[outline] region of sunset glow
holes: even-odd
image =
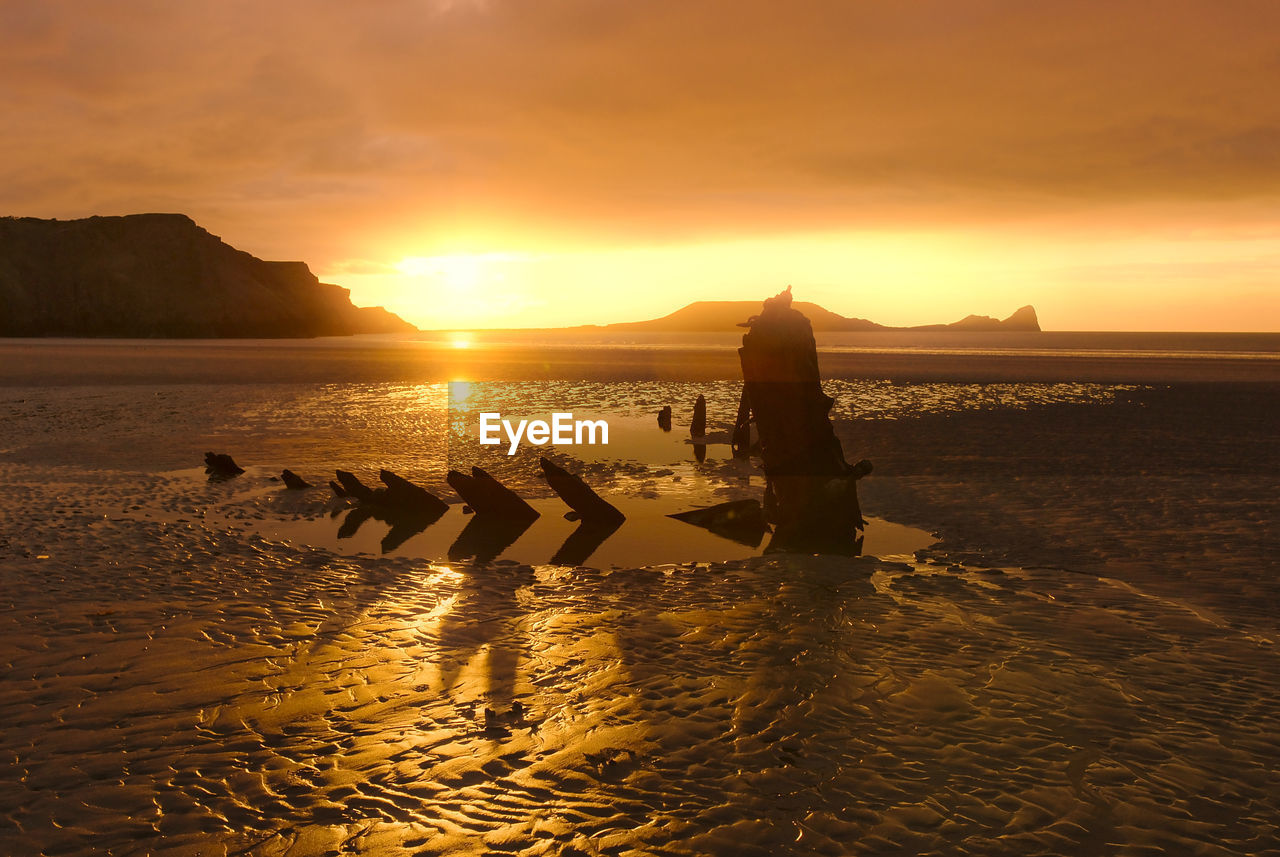
[[[455,2],[377,4],[353,20],[344,5],[287,1],[253,9],[253,27],[220,5],[126,3],[68,14],[44,2],[7,4],[0,44],[0,98],[9,119],[0,148],[0,208],[8,214],[61,218],[177,210],[262,259],[304,259],[323,280],[349,287],[356,304],[382,304],[425,328],[523,327],[624,321],[664,315],[695,299],[760,297],[790,282],[805,299],[887,324],[946,322],[970,313],[1001,315],[1034,303],[1046,329],[1280,329],[1280,138],[1280,102],[1273,96],[1280,14],[1277,4],[1179,4],[1155,13],[1147,3],[896,4],[823,0],[783,13],[772,3],[678,4]]]
[[[1047,328],[1062,330],[1204,329],[1208,331],[1275,327],[1280,255],[1269,238],[1227,230],[1191,237],[1170,226],[1120,238],[1110,222],[1091,228],[1066,223],[1053,232],[1010,226],[1003,229],[900,232],[873,231],[756,237],[732,241],[635,247],[589,247],[405,257],[387,273],[349,274],[320,272],[323,279],[345,283],[365,302],[384,305],[425,329],[559,326],[621,322],[662,316],[694,300],[741,299],[792,284],[801,296],[842,314],[902,326],[953,321],[971,313],[1003,317],[1025,304],[1036,305]],[[1205,301],[1216,288],[1235,295],[1234,302]]]

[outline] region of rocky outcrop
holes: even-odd
[[[1003,328],[1014,330],[1039,331],[1041,330],[1034,306],[1028,305],[1019,309],[1009,317],[1000,322]]]
[[[702,332],[734,329],[745,318],[759,311],[759,301],[696,301],[661,318],[643,321],[615,323],[603,326],[609,330],[645,330],[683,332]],[[814,331],[871,331],[892,329],[865,319],[845,317],[810,302],[796,302],[796,308],[810,318]]]
[[[971,315],[955,323],[900,327],[885,326],[865,319],[845,317],[812,303],[795,301],[794,308],[809,318],[813,332],[933,331],[1039,331],[1040,327],[1033,306],[1023,307],[1006,319],[1001,320],[986,316]],[[660,319],[604,325],[604,330],[635,330],[681,332],[732,331],[743,319],[759,311],[758,301],[697,301]]]
[[[1000,331],[1037,332],[1041,330],[1034,308],[1029,305],[1021,308],[1006,319],[1001,320],[988,316],[970,315],[959,321],[945,325],[931,325],[909,328],[910,330],[931,331]]]
[[[417,329],[385,309],[353,307],[347,288],[321,283],[303,262],[267,262],[228,245],[181,214],[142,214],[65,221],[7,217],[0,220],[0,336],[227,337],[301,337],[411,331]]]

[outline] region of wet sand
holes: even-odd
[[[956,560],[1018,565],[1048,565],[1137,581],[1225,608],[1235,620],[1275,629],[1280,603],[1277,559],[1280,555],[1280,449],[1274,441],[1272,428],[1280,422],[1280,387],[1272,385],[1185,384],[1125,391],[1114,404],[1052,404],[1021,410],[937,413],[910,420],[880,420],[842,423],[841,434],[850,457],[871,453],[877,464],[876,476],[862,484],[864,502],[877,513],[904,523],[926,523],[946,534],[934,553]]]
[[[131,391],[7,387],[0,401],[0,854],[236,854],[1275,854],[1280,806],[1280,665],[1277,654],[1275,387],[1178,384],[984,410],[934,408],[907,418],[840,419],[847,455],[877,462],[861,489],[867,513],[937,531],[941,542],[909,559],[778,556],[618,570],[350,555],[261,537],[260,522],[309,520],[333,507],[322,489],[290,496],[251,471],[263,490],[195,481],[185,472],[209,444],[320,477],[321,464],[368,469],[384,459],[436,488],[442,474],[414,460],[446,455],[420,392],[237,386],[171,387],[154,383]],[[605,490],[639,498],[696,481],[727,493],[740,490],[728,460],[596,463],[587,470]],[[533,494],[522,463],[503,475]],[[424,445],[397,449],[407,431]]]
[[[33,383],[140,383],[205,384],[258,374],[287,384],[323,378],[333,383],[392,381],[415,384],[464,380],[645,380],[678,381],[736,379],[742,377],[734,342],[717,339],[714,346],[653,345],[642,339],[629,348],[598,344],[595,336],[560,332],[540,341],[505,342],[497,346],[457,348],[447,336],[416,340],[372,336],[290,341],[234,340],[173,340],[165,341],[0,339],[0,386]],[[869,348],[854,350],[819,347],[825,377],[885,378],[903,381],[1172,383],[1193,382],[1280,382],[1280,356],[1274,335],[1258,335],[1260,352],[1225,351],[1188,354],[1128,353],[1084,354],[1048,349],[1002,348],[997,334],[992,348]],[[264,347],[275,355],[272,365],[263,365]]]

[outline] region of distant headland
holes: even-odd
[[[381,307],[358,308],[351,303],[349,289],[320,282],[303,262],[267,262],[230,246],[183,214],[141,214],[66,220],[0,217],[0,337],[48,336],[145,338],[303,337],[416,331],[416,327]]]
[[[1005,319],[973,315],[949,324],[935,324],[906,327],[890,327],[860,318],[847,318],[813,303],[797,301],[791,305],[809,319],[815,332],[912,331],[998,331],[1037,332],[1041,329],[1033,306],[1024,306]],[[660,318],[644,321],[609,324],[597,327],[604,330],[624,330],[666,332],[699,332],[732,330],[759,311],[759,301],[697,301]]]

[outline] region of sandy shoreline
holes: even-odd
[[[1219,618],[1109,579],[1074,574],[851,560],[791,562],[780,559],[611,573],[501,566],[483,571],[382,560],[360,562],[178,525],[107,525],[86,533],[62,558],[23,563],[5,579],[5,684],[18,691],[5,705],[5,850],[38,842],[45,853],[323,853],[330,848],[417,853],[891,853],[903,850],[990,854],[1107,852],[1151,848],[1209,853],[1269,853],[1275,815],[1275,641],[1241,633]],[[136,544],[132,563],[86,562],[111,545]],[[500,715],[486,730],[484,707]]]
[[[48,854],[107,849],[120,853],[322,853],[329,847],[404,847],[418,853],[751,853],[884,853],[902,849],[962,853],[1059,853],[1141,846],[1223,853],[1267,853],[1275,802],[1274,642],[1242,634],[1216,618],[1111,580],[1075,574],[851,561],[758,560],[735,566],[674,567],[609,574],[503,565],[483,572],[392,561],[356,562],[188,526],[107,524],[84,534],[62,558],[26,563],[20,580],[6,573],[6,684],[24,691],[5,706],[7,849],[38,840]],[[139,543],[139,566],[83,562],[107,544]],[[486,731],[483,707],[506,716]],[[514,699],[530,713],[509,716]]]
[[[261,462],[287,451],[309,468],[351,460],[362,444],[387,451],[411,416],[354,399],[330,422],[328,394],[146,388],[147,410],[119,413],[128,391],[98,400],[7,390],[0,450],[0,723],[0,853],[324,854],[329,852],[456,854],[1275,854],[1280,788],[1277,636],[1275,391],[1261,385],[1182,385],[1133,389],[1122,399],[839,423],[847,453],[877,461],[862,491],[867,513],[938,529],[944,541],[914,562],[780,556],[616,571],[351,556],[271,541],[202,516],[228,502],[224,489],[165,474],[186,445],[252,443]],[[654,465],[598,466],[590,472],[618,492],[664,485]],[[325,497],[284,498],[271,489],[240,509],[246,517],[306,515]],[[315,423],[278,423],[269,410],[274,402],[309,401]],[[727,480],[728,466],[712,461],[700,474]]]

